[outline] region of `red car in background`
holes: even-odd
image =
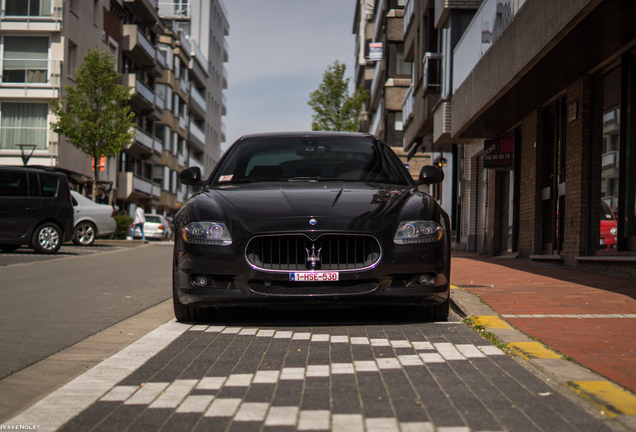
[[[601,206],[600,239],[600,249],[617,249],[617,221],[609,205],[602,201],[601,202]]]

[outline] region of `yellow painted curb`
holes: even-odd
[[[513,328],[509,325],[498,316],[471,316],[476,325],[479,325],[489,329],[511,329]]]
[[[532,358],[541,359],[560,359],[562,356],[548,349],[539,342],[512,342],[508,344],[509,348],[518,355],[528,361]]]
[[[600,408],[604,410],[607,415],[611,417],[616,417],[619,415],[636,415],[636,396],[613,383],[606,381],[574,381],[572,382],[567,382],[566,386],[572,389],[585,399]]]
[[[450,284],[450,288],[453,289],[459,289],[458,287],[452,284]]]

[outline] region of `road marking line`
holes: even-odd
[[[292,340],[309,340],[311,336],[311,334],[307,332],[301,332],[299,333],[294,333]]]
[[[204,331],[207,332],[211,332],[218,333],[222,332],[225,328],[225,326],[210,326]]]
[[[206,325],[194,325],[188,330],[191,331],[204,331],[210,327]]]
[[[412,348],[412,344],[407,340],[391,340],[390,342],[391,346],[395,349],[400,348]]]
[[[332,363],[331,366],[331,372],[333,375],[340,374],[353,374],[354,372],[353,364],[351,363]]]
[[[303,380],[305,373],[305,367],[287,367],[282,369],[280,376],[280,380]]]
[[[428,422],[401,422],[400,425],[402,432],[435,432],[435,429],[432,423]]]
[[[560,359],[562,356],[548,349],[538,342],[512,342],[507,344],[509,348],[515,352],[518,355],[528,361],[532,358],[541,359]]]
[[[636,314],[506,314],[501,316],[505,318],[557,318],[580,319],[594,318],[598,319],[602,318],[613,319],[636,318]]]
[[[375,360],[372,360],[368,361],[354,361],[354,367],[356,372],[377,372],[378,368],[377,364]]]
[[[210,395],[191,395],[186,398],[181,405],[177,408],[176,413],[204,413],[214,398],[214,396]]]
[[[474,345],[470,344],[456,344],[455,347],[461,354],[467,358],[482,358],[487,356]]]
[[[265,421],[265,426],[291,426],[295,425],[298,415],[298,407],[294,406],[283,406],[281,407],[271,407]]]
[[[377,365],[379,369],[401,369],[401,366],[402,367],[397,358],[379,358],[381,359],[376,359]]]
[[[486,345],[484,346],[477,346],[478,349],[482,351],[485,355],[490,356],[501,355],[505,355],[505,353],[495,346],[491,345]]]
[[[411,342],[411,343],[416,350],[433,350],[435,349],[431,343],[430,342],[418,341],[413,341],[415,342]]]
[[[465,360],[466,358],[450,343],[434,343],[433,345],[437,350],[440,355],[446,360]]]
[[[177,380],[170,384],[166,390],[155,400],[150,404],[149,408],[175,408],[183,401],[198,382],[200,380],[190,379],[185,380]]]
[[[224,387],[245,387],[249,386],[252,381],[254,374],[231,374],[225,383]]]
[[[275,332],[275,330],[269,329],[266,330],[260,329],[256,335],[258,337],[273,337]]]
[[[370,342],[368,338],[366,337],[351,337],[350,340],[351,344],[356,345],[369,345]]]
[[[263,421],[266,415],[270,404],[268,403],[252,403],[244,402],[235,416],[233,420],[236,421]]]
[[[206,417],[233,417],[243,399],[234,398],[229,399],[215,399],[212,403],[209,408],[204,415]]]
[[[368,432],[399,432],[399,429],[397,419],[393,418],[365,418],[366,430]]]
[[[605,410],[607,415],[611,417],[616,417],[619,415],[636,415],[636,396],[609,381],[572,381],[565,384],[572,389],[585,399],[595,405]]]
[[[254,335],[257,333],[258,329],[256,328],[243,328],[239,333],[239,335]]]
[[[112,401],[122,402],[126,400],[136,391],[141,387],[138,386],[116,386],[109,392],[100,399],[98,400],[107,402]]]
[[[309,365],[307,366],[306,375],[308,377],[329,377],[330,372],[330,368],[329,365]]]
[[[364,425],[363,416],[360,414],[333,414],[332,417],[332,432],[364,432]]]
[[[390,343],[388,339],[369,339],[370,345],[373,346],[390,346]]]
[[[298,425],[298,430],[329,430],[329,427],[331,415],[330,411],[326,410],[301,410],[300,413]]]
[[[349,343],[349,337],[345,335],[337,335],[335,336],[331,336],[330,341],[332,343]]]
[[[399,355],[398,358],[400,362],[403,366],[419,366],[423,364],[421,359],[419,355],[415,354],[416,355]]]
[[[275,335],[274,336],[275,339],[289,339],[292,337],[293,333],[292,331],[276,331]]]
[[[220,332],[223,334],[236,334],[240,332],[241,328],[239,327],[224,327],[226,328],[222,331]]]
[[[511,329],[513,328],[509,325],[498,316],[473,316],[472,318],[476,325],[480,325],[486,328],[491,329]]]
[[[218,390],[222,387],[224,382],[226,381],[227,377],[204,377],[199,383],[196,387],[196,389],[203,390]]]
[[[329,334],[312,334],[311,339],[312,342],[329,342],[330,337]]]
[[[430,363],[445,363],[444,359],[440,354],[436,353],[420,353],[419,356],[423,362],[427,364]]]
[[[168,385],[168,383],[147,383],[137,391],[137,392],[124,402],[124,405],[149,405]]]
[[[255,374],[252,384],[263,383],[270,384],[278,382],[280,371],[276,370],[275,371],[271,371],[260,370]]]

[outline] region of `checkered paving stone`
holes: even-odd
[[[433,324],[359,325],[295,328],[267,328],[195,325],[104,395],[98,401],[64,425],[62,431],[112,431],[116,430],[173,431],[290,431],[384,432],[563,431],[603,431],[609,429],[459,322]]]

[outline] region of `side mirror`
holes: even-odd
[[[444,172],[439,168],[430,165],[422,167],[420,173],[419,178],[417,182],[416,181],[417,185],[441,183],[444,179]]]
[[[191,167],[187,168],[180,172],[179,179],[182,184],[189,185],[201,185],[201,172],[200,168],[195,166],[196,167]]]

